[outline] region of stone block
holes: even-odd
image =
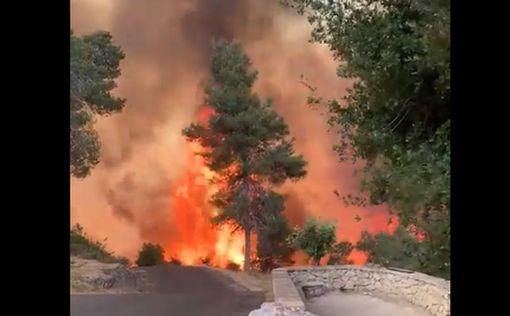
[[[308,284],[302,286],[302,289],[306,299],[307,299],[324,295],[326,292],[326,287],[321,283],[306,283]]]

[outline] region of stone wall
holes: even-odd
[[[305,311],[305,305],[298,291],[286,269],[280,268],[272,271],[272,282],[274,302],[262,304],[261,308],[250,312],[249,316],[318,316]]]
[[[450,316],[450,281],[441,279],[415,272],[396,271],[382,268],[373,268],[353,266],[323,266],[321,267],[297,267],[274,269],[273,275],[281,278],[283,274],[287,275],[298,290],[304,286],[322,284],[326,291],[351,291],[371,294],[378,296],[400,298],[425,309],[435,316]],[[278,299],[276,292],[274,300]]]

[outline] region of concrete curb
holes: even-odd
[[[305,309],[305,305],[303,300],[298,290],[291,279],[288,272],[288,268],[278,268],[273,270],[272,271],[272,281],[274,297],[275,302],[280,304],[285,307],[294,308]]]
[[[422,307],[437,316],[445,316],[450,315],[450,281],[411,271],[399,271],[387,269],[344,265],[345,266],[308,266],[279,268],[272,270],[272,281],[275,302],[286,308],[305,311],[304,296],[300,287],[317,282],[322,283],[328,291],[347,290],[364,293],[371,293],[376,296],[383,295],[395,296],[404,299],[414,305]]]

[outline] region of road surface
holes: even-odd
[[[383,299],[371,296],[352,293],[330,292],[325,295],[306,301],[305,303],[307,310],[315,314],[323,316],[410,316],[432,316],[431,314],[420,308],[404,301],[387,298]]]
[[[71,316],[203,316],[247,316],[250,311],[258,308],[264,300],[264,294],[251,292],[235,283],[220,273],[211,269],[199,267],[184,267],[171,265],[146,268],[148,279],[153,283],[153,287],[147,294],[115,294],[71,295]]]

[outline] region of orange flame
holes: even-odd
[[[243,250],[244,244],[243,234],[239,233],[232,234],[233,228],[229,223],[216,227],[211,223],[211,219],[217,212],[207,201],[216,189],[210,182],[215,174],[205,166],[204,158],[195,154],[201,150],[200,144],[191,142],[187,145],[190,164],[187,171],[171,190],[174,201],[172,206],[176,232],[172,235],[176,236],[166,248],[167,259],[174,258],[186,265],[195,265],[200,264],[207,260],[211,264],[222,267],[231,262],[242,265],[244,258]],[[208,117],[214,113],[210,107],[204,107],[198,115],[200,123],[205,123]]]
[[[211,218],[217,215],[217,211],[207,202],[217,189],[217,184],[213,185],[210,181],[214,176],[214,172],[207,168],[203,157],[196,154],[204,150],[197,142],[189,142],[187,145],[190,164],[187,171],[171,190],[174,201],[172,208],[176,230],[173,235],[175,236],[166,248],[167,259],[176,258],[184,265],[195,265],[202,264],[206,260],[214,266],[224,267],[231,262],[241,266],[244,261],[244,237],[242,232],[231,233],[234,228],[232,224],[224,224],[220,226],[214,226],[211,222]],[[375,231],[384,231],[393,234],[399,222],[397,217],[393,217],[389,223],[385,224],[388,219],[387,214],[380,213],[380,217],[377,221],[380,225]],[[364,265],[367,260],[367,254],[361,251],[354,250],[349,257],[355,265]],[[198,114],[199,123],[205,125],[214,112],[213,108],[205,106]],[[295,264],[305,264],[308,260],[300,251],[294,255]],[[360,236],[350,236],[349,241],[355,243]],[[342,241],[345,237],[340,230],[338,236]],[[292,217],[291,213],[286,215]],[[324,263],[327,258],[323,258]]]

